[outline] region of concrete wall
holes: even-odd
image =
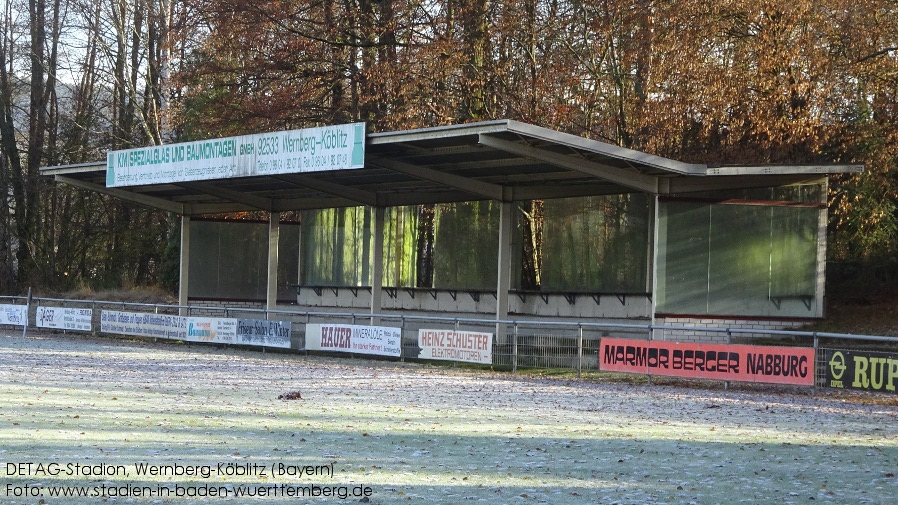
[[[651,312],[651,301],[647,295],[606,295],[513,292],[509,297],[509,318],[526,317],[539,317],[591,319],[649,319]],[[496,297],[494,292],[482,291],[464,291],[394,288],[385,288],[382,303],[382,312],[399,311],[430,313],[436,315],[465,314],[469,317],[496,317]],[[347,311],[370,311],[370,292],[368,288],[324,287],[316,288],[304,287],[299,289],[297,300],[299,308],[320,309],[342,308]]]

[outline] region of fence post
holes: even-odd
[[[819,337],[816,331],[813,334],[813,347],[814,351],[815,361],[813,368],[814,383],[812,389],[812,395],[816,397],[817,391],[817,386],[818,382],[817,371],[818,366],[816,361],[819,359]],[[825,363],[825,356],[824,361]]]
[[[650,343],[653,339],[654,325],[650,324],[648,327],[648,340]],[[652,377],[650,373],[648,373],[648,367],[647,370],[647,374],[646,372],[647,381],[647,385],[650,386],[652,385]],[[663,333],[662,336],[663,338]]]
[[[405,361],[405,353],[403,343],[404,336],[405,330],[405,319],[404,315],[400,315],[400,320],[400,361],[403,362]]]
[[[578,351],[577,374],[578,378],[582,378],[582,371],[583,349],[583,329],[582,325],[578,325]]]
[[[515,322],[513,328],[513,338],[512,361],[512,373],[516,372],[518,363],[518,324],[519,323]]]
[[[25,309],[26,307],[25,315],[25,319],[23,323],[23,327],[22,338],[25,339],[26,335],[27,328],[30,315],[30,307],[32,299],[32,289],[33,288],[29,287],[26,302]]]
[[[66,305],[67,301],[65,300],[64,299],[61,303],[61,306],[64,310],[67,306]],[[65,335],[67,335],[68,331],[69,330],[63,329],[62,333]],[[38,323],[37,316],[36,314],[35,323],[35,325],[36,327]]]
[[[458,318],[455,318],[454,323],[454,329],[456,337],[457,338],[459,330],[459,323]],[[453,368],[457,368],[458,366],[458,362],[457,360],[453,360]]]
[[[731,328],[727,326],[726,331],[726,344],[729,345],[731,344]],[[728,390],[730,385],[730,381],[724,381],[724,390]]]

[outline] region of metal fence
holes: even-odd
[[[732,328],[715,328],[634,323],[567,322],[514,319],[503,320],[431,316],[288,310],[269,310],[244,307],[193,306],[111,301],[46,298],[0,297],[0,305],[27,305],[29,324],[22,328],[38,326],[38,307],[83,308],[92,310],[91,333],[100,334],[100,315],[103,310],[127,311],[199,317],[252,318],[292,322],[290,350],[306,352],[305,325],[311,323],[334,324],[373,324],[400,328],[402,337],[401,360],[419,360],[418,330],[423,328],[494,333],[491,367],[515,371],[519,369],[568,369],[579,373],[599,370],[599,354],[601,339],[607,337],[647,340],[678,341],[683,334],[698,335],[690,341],[710,341],[727,344],[761,344],[769,346],[813,347],[816,358],[814,373],[816,386],[825,386],[826,372],[834,353],[898,353],[898,337],[787,330]],[[898,382],[898,357],[882,362],[880,374],[888,374],[893,366],[894,382]],[[884,376],[877,379],[881,382],[890,379]]]

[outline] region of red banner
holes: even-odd
[[[739,345],[725,345],[602,338],[599,356],[600,370],[654,375],[750,382],[756,382],[812,386],[814,382],[814,349],[808,348]]]

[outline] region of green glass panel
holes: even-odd
[[[659,275],[663,274],[658,283],[659,291],[657,305],[658,313],[704,314],[708,313],[708,295],[710,206],[702,203],[680,202],[662,202],[659,211],[659,225],[664,229],[658,234],[662,237],[658,245]]]
[[[817,231],[820,208],[804,207],[728,204],[713,204],[679,201],[661,203],[659,218],[657,312],[679,314],[760,317],[813,317],[816,313]]]
[[[770,208],[762,206],[736,205],[713,205],[711,209],[709,272],[708,281],[709,314],[734,315],[763,313],[767,303],[770,262]]]
[[[438,205],[436,209],[434,243],[434,287],[449,289],[495,289],[497,281],[498,247],[499,203],[490,201],[466,202]]]
[[[359,286],[370,285],[370,269],[373,240],[371,232],[373,217],[372,211],[367,207],[310,210],[303,213],[303,239],[302,284],[307,285],[340,286]]]
[[[544,201],[544,218],[542,226],[541,273],[541,289],[548,291],[630,292],[644,292],[646,287],[648,239],[648,207],[646,194],[634,194],[549,200]]]

